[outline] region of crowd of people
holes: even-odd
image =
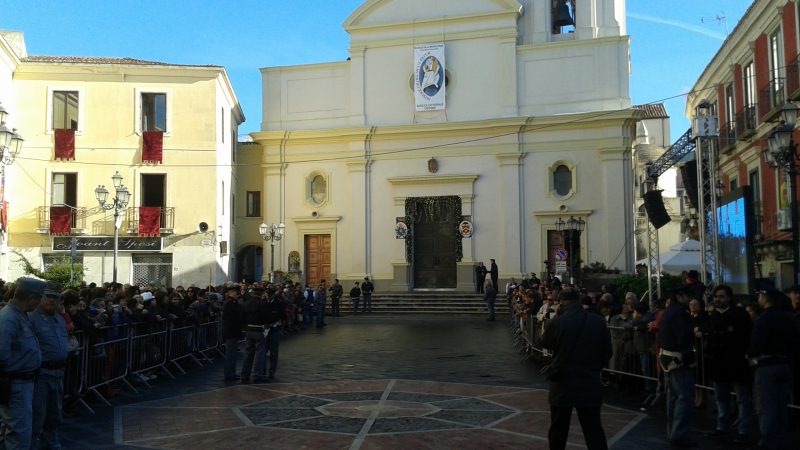
[[[518,284],[512,279],[506,287],[507,297],[513,309],[515,325],[528,331],[532,346],[545,364],[553,359],[553,349],[549,348],[545,339],[549,328],[564,310],[564,291],[575,291],[575,301],[586,313],[602,317],[607,326],[612,351],[599,382],[614,382],[622,389],[641,390],[652,398],[658,388],[666,394],[670,421],[669,440],[676,447],[691,447],[698,444],[691,436],[692,410],[704,406],[706,390],[712,390],[717,413],[716,428],[705,433],[707,437],[739,444],[750,442],[753,423],[758,422],[759,445],[764,448],[782,448],[786,445],[790,396],[794,394],[794,405],[800,405],[800,289],[796,286],[787,295],[775,290],[760,291],[754,296],[735,296],[730,286],[720,285],[711,290],[708,302],[704,301],[705,288],[695,271],[685,273],[685,284],[670,291],[654,312],[632,292],[619,295],[606,285],[595,291],[569,286],[553,275],[541,282],[534,275]]]
[[[84,393],[67,381],[71,371],[81,371],[80,364],[69,365],[70,359],[79,354],[77,335],[91,358],[86,370],[97,366],[104,396],[113,396],[119,391],[111,381],[114,364],[137,363],[138,356],[120,362],[111,353],[120,353],[128,335],[146,339],[133,345],[131,352],[142,357],[141,367],[160,360],[167,349],[153,343],[166,344],[166,338],[159,337],[148,344],[146,337],[184,328],[189,333],[182,336],[192,342],[186,348],[204,360],[208,357],[202,351],[219,345],[224,351],[224,381],[247,383],[270,382],[276,375],[280,338],[314,326],[321,328],[327,326],[326,311],[330,305],[330,315],[339,316],[344,289],[337,279],[329,287],[324,279],[314,286],[292,283],[275,284],[266,282],[242,283],[228,282],[218,286],[161,288],[117,283],[83,284],[77,289],[62,289],[58,284],[30,278],[21,278],[14,282],[0,281],[0,445],[5,448],[60,448],[57,430],[61,422],[65,399],[80,398]],[[362,312],[371,312],[374,284],[366,277],[349,292],[354,315],[364,298]],[[243,341],[245,348],[241,371],[236,371],[239,348]],[[155,371],[136,374],[143,380],[156,378]],[[208,334],[195,332],[200,328],[208,330]],[[122,374],[130,372],[123,367]]]

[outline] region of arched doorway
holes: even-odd
[[[256,281],[260,281],[263,275],[263,247],[254,245],[249,245],[244,247],[237,252],[237,276],[236,281],[244,279],[249,283]]]

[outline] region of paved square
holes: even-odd
[[[547,433],[549,414],[546,391],[540,389],[410,380],[380,380],[292,383],[237,386],[118,407],[115,435],[118,443],[164,449],[247,448],[258,442],[265,448],[363,449],[522,448],[547,448]],[[606,406],[602,409],[603,422],[612,445],[645,416],[640,413]],[[585,447],[576,417],[570,433],[570,446],[577,448]]]

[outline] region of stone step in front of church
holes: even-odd
[[[413,292],[409,293],[396,293],[374,294],[372,298],[372,314],[378,313],[395,314],[425,314],[448,315],[487,315],[488,311],[482,295],[459,292]],[[509,308],[505,297],[499,297],[495,304],[496,315],[509,315]],[[349,298],[345,297],[342,301],[341,308],[342,313],[351,313],[351,306]],[[363,308],[363,302],[358,308]]]

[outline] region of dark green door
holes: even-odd
[[[451,223],[450,217],[443,215],[424,216],[419,222],[414,224],[413,232],[414,246],[414,288],[456,288],[457,263],[455,235],[457,231],[457,223]]]

